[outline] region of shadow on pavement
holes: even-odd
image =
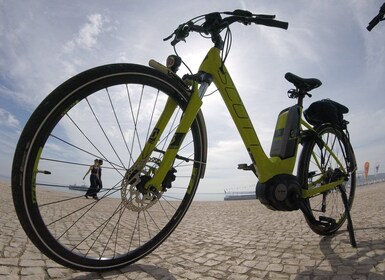
[[[347,231],[341,231],[336,234],[331,236],[326,236],[321,239],[319,245],[322,252],[325,258],[319,261],[319,264],[315,267],[309,267],[304,271],[298,274],[295,279],[308,279],[314,277],[320,277],[323,279],[334,279],[335,276],[346,277],[357,277],[357,279],[369,279],[373,280],[380,279],[385,279],[385,265],[381,264],[385,261],[385,240],[382,239],[370,240],[365,241],[357,237],[357,248],[352,248],[348,239],[340,239],[336,241],[336,237],[339,235],[348,235]],[[381,237],[385,229],[384,227],[371,227],[369,228],[356,228],[354,232],[365,231],[375,231],[378,233],[370,236],[376,236]]]

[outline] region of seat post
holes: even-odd
[[[299,89],[298,92],[299,90],[297,105],[301,107],[302,109],[303,105],[303,100],[306,94],[306,92],[303,92],[303,91]]]

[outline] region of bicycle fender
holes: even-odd
[[[311,129],[302,131],[301,136],[301,143],[303,146],[305,142],[313,140],[316,142],[320,149],[321,148],[323,147],[323,143],[322,139],[321,139],[316,131],[317,130],[309,130]]]
[[[186,90],[190,93],[190,89],[189,89],[187,84],[174,72],[162,64],[152,59],[149,62],[149,66],[154,69],[157,70],[162,73],[167,75],[169,77],[174,80],[179,84]]]

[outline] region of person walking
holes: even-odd
[[[88,196],[90,196],[95,199],[97,200],[99,199],[97,195],[99,183],[99,160],[97,159],[95,159],[93,165],[91,165],[86,173],[83,178],[84,181],[86,177],[90,172],[90,186],[85,195],[85,196],[88,200]]]
[[[97,193],[101,190],[103,186],[102,179],[102,169],[103,161],[104,160],[100,159],[98,161],[98,182]]]

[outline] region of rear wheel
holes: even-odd
[[[340,179],[345,178],[343,184],[339,185],[334,188],[315,195],[306,199],[305,203],[311,214],[314,219],[306,219],[311,229],[318,234],[323,235],[328,235],[334,233],[342,226],[346,219],[346,213],[341,191],[346,191],[349,210],[352,206],[355,194],[356,180],[355,168],[356,164],[353,150],[346,136],[339,130],[330,125],[323,125],[316,131],[323,142],[312,138],[307,140],[304,145],[301,155],[298,167],[298,174],[302,187],[306,190],[310,190]]]
[[[206,134],[203,116],[199,113],[178,152],[178,156],[164,183],[164,189],[159,193],[146,192],[143,186],[155,173],[188,101],[188,92],[173,80],[151,68],[129,64],[113,64],[95,68],[82,73],[64,83],[51,93],[34,112],[23,131],[16,149],[12,172],[12,185],[14,204],[21,223],[28,236],[41,251],[60,264],[79,270],[98,271],[113,269],[133,263],[151,252],[167,238],[180,222],[190,205],[204,171],[206,152]],[[147,142],[168,98],[172,98],[178,105],[158,142],[155,150],[142,165],[141,174],[129,174]],[[95,159],[103,159],[101,180],[103,188],[98,193],[99,200],[84,197],[89,185],[90,179],[83,180],[83,176],[93,163]]]

